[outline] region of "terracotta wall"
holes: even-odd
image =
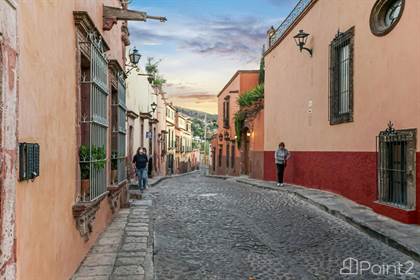
[[[237,100],[240,95],[254,88],[258,83],[258,71],[242,71],[242,70],[235,73],[231,79],[219,94],[218,97],[218,128],[215,141],[217,142],[216,153],[216,173],[221,175],[224,174],[238,176],[241,172],[241,151],[236,144],[235,147],[235,159],[234,168],[231,167],[231,156],[229,156],[229,169],[226,165],[226,145],[228,142],[230,147],[229,150],[231,154],[232,144],[234,141],[236,134],[234,120],[235,113],[239,111],[239,107]],[[223,120],[223,105],[226,96],[230,96],[229,119],[229,128],[225,130]],[[218,163],[219,145],[223,146],[222,166],[219,167]],[[231,140],[227,142],[226,140],[220,141],[218,135],[220,134],[224,135],[226,131],[228,132]],[[258,134],[262,133],[263,123],[262,126],[256,126]],[[261,150],[263,149],[262,142],[261,143]]]
[[[383,37],[376,37],[370,32],[369,21],[370,12],[376,0],[353,1],[331,0],[319,0],[301,21],[295,26],[281,43],[265,57],[266,76],[265,87],[266,96],[265,109],[266,128],[265,150],[274,151],[279,141],[284,141],[291,150],[304,151],[375,151],[375,138],[381,130],[385,129],[388,121],[392,120],[397,128],[417,128],[420,123],[420,95],[418,90],[420,86],[420,51],[414,51],[420,48],[420,37],[414,36],[420,23],[420,1],[407,1],[401,20],[389,34]],[[354,122],[331,126],[328,120],[329,62],[329,45],[339,29],[344,32],[355,25],[354,68]],[[292,37],[297,33],[300,28],[311,34],[307,46],[315,50],[312,58],[305,52],[300,53]],[[308,105],[312,100],[312,113],[308,113]],[[416,145],[420,148],[420,136]]]
[[[88,242],[84,241],[76,228],[72,210],[76,198],[78,161],[76,104],[76,70],[76,48],[75,25],[73,17],[73,10],[84,10],[80,5],[84,4],[98,27],[102,31],[102,16],[98,10],[102,6],[102,1],[63,1],[59,3],[52,1],[21,1],[19,8],[19,32],[20,44],[19,85],[20,96],[19,101],[19,115],[18,138],[19,142],[34,142],[40,144],[40,176],[33,182],[20,182],[16,183],[17,201],[16,209],[17,247],[17,279],[68,279],[77,268],[89,249],[111,218],[111,212],[107,199],[103,200],[97,213],[92,234]],[[117,59],[122,56],[122,47],[113,50],[111,55]],[[118,43],[121,36],[116,35]],[[115,26],[112,33],[118,30]],[[104,34],[108,38],[112,35]],[[109,44],[113,46],[111,38]]]
[[[264,140],[266,179],[275,179],[275,171],[273,153],[279,142],[283,140],[293,156],[286,171],[286,181],[334,191],[359,202],[373,207],[376,193],[376,165],[375,161],[376,137],[386,126],[389,120],[394,121],[396,129],[420,128],[420,95],[418,90],[420,86],[420,52],[412,50],[420,49],[420,37],[411,35],[417,32],[420,21],[420,1],[405,1],[405,7],[401,20],[389,34],[383,37],[376,37],[370,32],[369,21],[371,9],[376,1],[372,0],[358,1],[318,0],[305,16],[290,31],[277,47],[265,56],[266,75],[265,86],[265,140]],[[343,32],[355,26],[354,49],[354,122],[331,126],[329,123],[329,45],[338,30]],[[312,58],[305,52],[300,53],[292,37],[297,33],[300,28],[310,34],[307,47],[313,48],[314,54]],[[406,221],[415,219],[415,213],[394,215],[396,209],[388,207],[385,211],[374,208],[379,212]],[[417,134],[417,152],[420,147],[420,138]],[[420,191],[420,183],[417,178],[417,197]],[[417,216],[419,216],[420,207],[417,205]]]
[[[15,223],[16,217],[15,213],[16,193],[15,183],[17,178],[17,143],[16,139],[17,127],[18,78],[17,73],[19,64],[17,22],[18,4],[14,1],[10,1],[0,0],[0,149],[0,256],[0,278],[5,279],[15,279],[16,269],[16,230]]]
[[[251,124],[252,130],[250,138],[250,164],[249,162],[250,170],[250,177],[258,179],[264,179],[264,110],[261,110]]]

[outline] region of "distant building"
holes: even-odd
[[[176,134],[176,109],[172,104],[168,103],[166,105],[166,166],[167,174],[170,175],[175,174],[176,170],[175,162]]]
[[[143,71],[140,71],[140,76],[138,71],[133,71],[128,75],[127,82],[127,132],[128,175],[130,179],[136,179],[135,172],[131,163],[133,157],[139,147],[147,149],[149,158],[150,157],[154,160],[152,161],[154,173],[160,173],[156,165],[158,157],[157,140],[157,127],[159,122],[157,118],[158,110],[158,99],[161,98],[159,89],[151,86],[148,80],[148,78]]]
[[[259,70],[239,70],[234,75],[221,91],[218,95],[218,123],[217,136],[212,138],[211,147],[212,168],[210,168],[210,172],[221,175],[231,175],[250,174],[252,170],[252,160],[254,149],[256,151],[258,147],[254,145],[253,139],[251,131],[254,130],[249,125],[242,128],[239,135],[236,135],[234,117],[240,108],[237,102],[237,97],[256,87],[258,83]],[[240,142],[241,149],[238,148],[238,137],[243,140]],[[263,124],[257,128],[262,129]],[[261,129],[261,138],[263,134]]]

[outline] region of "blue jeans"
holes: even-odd
[[[142,168],[140,169],[136,169],[136,173],[138,178],[138,184],[141,191],[145,189],[147,185],[147,170],[146,168]]]

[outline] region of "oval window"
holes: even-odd
[[[405,0],[378,0],[375,4],[372,10],[370,18],[370,25],[372,33],[377,36],[383,36],[390,32],[396,25],[400,19],[402,15],[404,8],[405,4]]]

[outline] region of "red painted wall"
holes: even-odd
[[[286,182],[311,188],[320,189],[333,192],[341,195],[361,204],[371,207],[374,211],[405,223],[413,223],[420,224],[420,207],[418,206],[415,211],[406,211],[380,204],[375,203],[376,199],[377,186],[376,179],[376,152],[291,152],[292,156],[288,163],[285,174],[285,180]],[[264,154],[264,180],[276,181],[276,167],[274,163],[274,151],[266,151]],[[417,185],[416,200],[418,205],[420,200],[420,165],[417,165],[416,181]],[[420,162],[420,153],[417,153],[417,162]]]

